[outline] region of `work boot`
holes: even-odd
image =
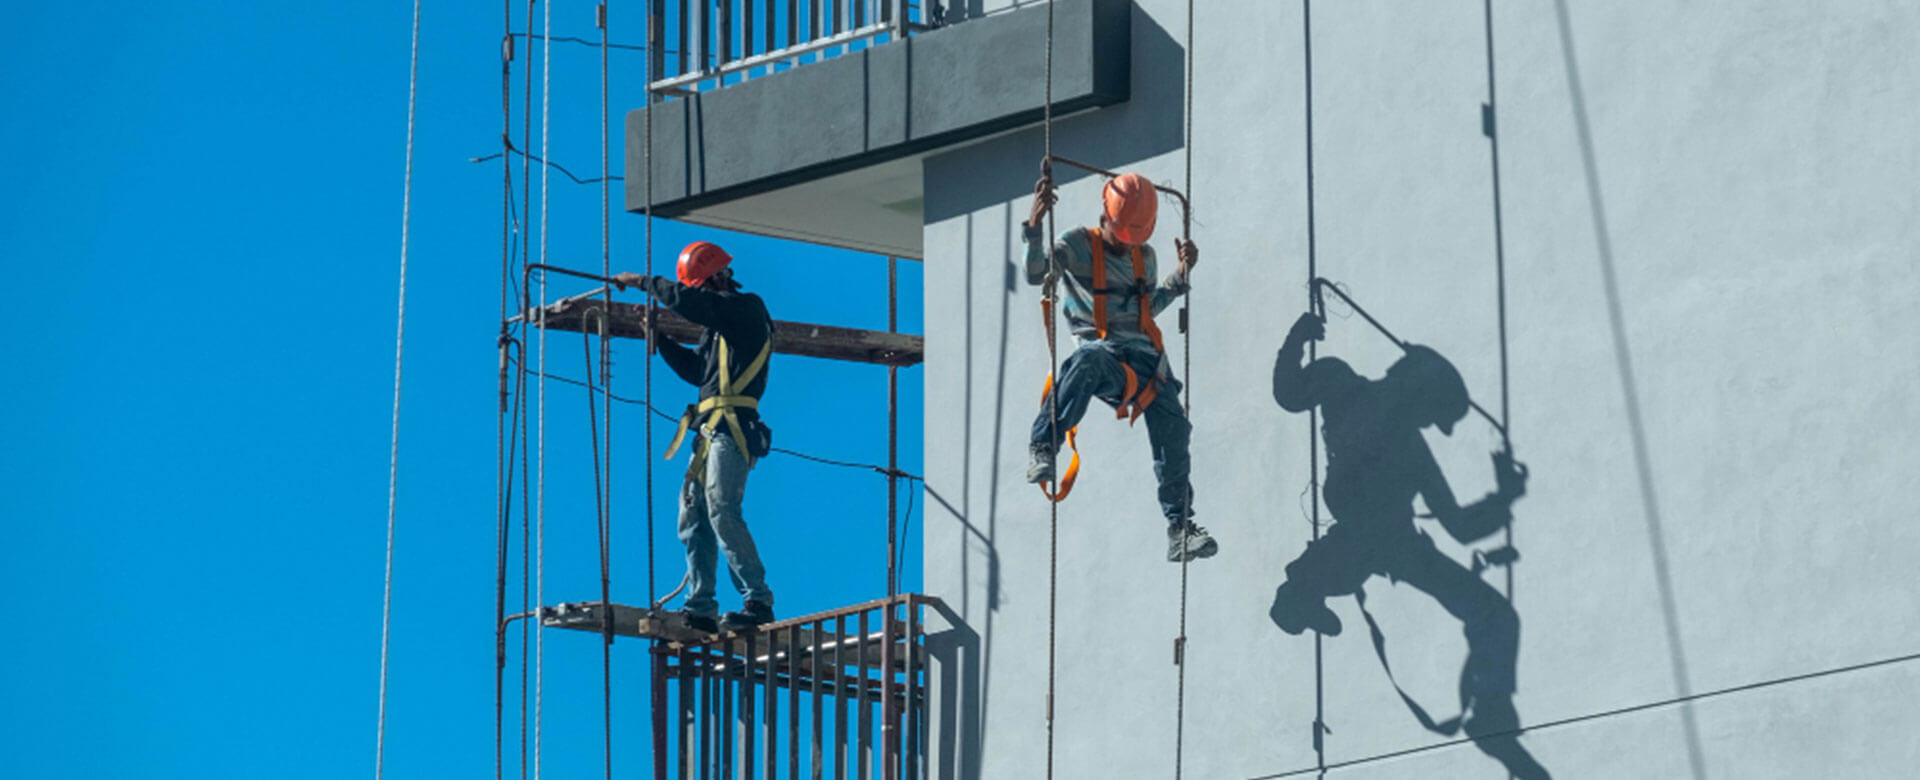
[[[708,615],[682,610],[680,614],[686,627],[692,630],[709,634],[718,633],[719,627],[715,617]]]
[[[750,600],[744,603],[743,610],[728,612],[720,618],[720,626],[723,630],[733,632],[750,629],[774,621],[774,615],[771,606],[760,602]]]
[[[1051,483],[1054,479],[1054,464],[1056,456],[1056,452],[1042,444],[1035,444],[1030,446],[1030,464],[1027,471],[1026,478],[1030,484]]]
[[[1297,635],[1310,628],[1324,636],[1336,636],[1341,633],[1342,625],[1337,615],[1326,606],[1324,598],[1317,598],[1302,594],[1284,582],[1277,590],[1269,612],[1270,620],[1288,634]]]
[[[1210,557],[1218,552],[1218,544],[1204,529],[1190,520],[1170,524],[1168,530],[1168,560],[1172,562],[1181,562]]]

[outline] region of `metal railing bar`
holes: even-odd
[[[810,689],[812,696],[812,717],[811,762],[813,780],[819,780],[822,776],[823,750],[822,746],[824,722],[823,701],[821,694],[821,660],[824,653],[810,653],[811,660]],[[817,637],[824,629],[824,621],[814,621],[814,632]],[[817,12],[817,0],[814,6]]]
[[[847,725],[846,698],[835,695],[835,778],[845,778],[847,744]],[[845,649],[843,644],[834,649],[834,662],[836,670],[845,670]],[[836,633],[844,635],[847,628],[845,614],[834,616],[836,627]]]
[[[707,81],[719,79],[744,71],[782,61],[795,60],[804,55],[878,36],[889,31],[887,25],[870,25],[820,38],[793,46],[735,59],[725,55],[718,65],[654,81],[648,87],[655,93],[666,92]],[[727,24],[723,16],[722,25]]]

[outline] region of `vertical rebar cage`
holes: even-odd
[[[653,745],[657,756],[670,756],[671,777],[705,780],[765,778],[919,778],[924,776],[927,676],[923,609],[938,600],[918,594],[903,595],[773,623],[751,632],[727,634],[696,642],[655,641],[652,650],[664,693],[654,703],[675,717],[654,719]]]

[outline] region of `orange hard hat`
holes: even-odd
[[[688,286],[699,286],[712,276],[728,266],[732,259],[725,251],[715,244],[704,241],[696,241],[686,246],[680,255],[677,266],[677,277],[680,282]]]
[[[1150,238],[1156,225],[1158,199],[1155,187],[1146,177],[1136,173],[1127,173],[1110,180],[1103,190],[1104,216],[1114,237],[1127,244],[1143,244]]]

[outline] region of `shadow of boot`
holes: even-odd
[[[1519,719],[1510,695],[1480,697],[1473,702],[1471,715],[1464,724],[1463,729],[1481,751],[1501,763],[1516,780],[1550,780],[1551,774],[1519,742]]]
[[[1283,631],[1291,635],[1297,635],[1310,628],[1323,635],[1330,637],[1339,635],[1343,628],[1338,616],[1326,605],[1324,598],[1317,598],[1300,593],[1297,587],[1289,587],[1289,583],[1282,583],[1277,589],[1269,614],[1270,620]]]

